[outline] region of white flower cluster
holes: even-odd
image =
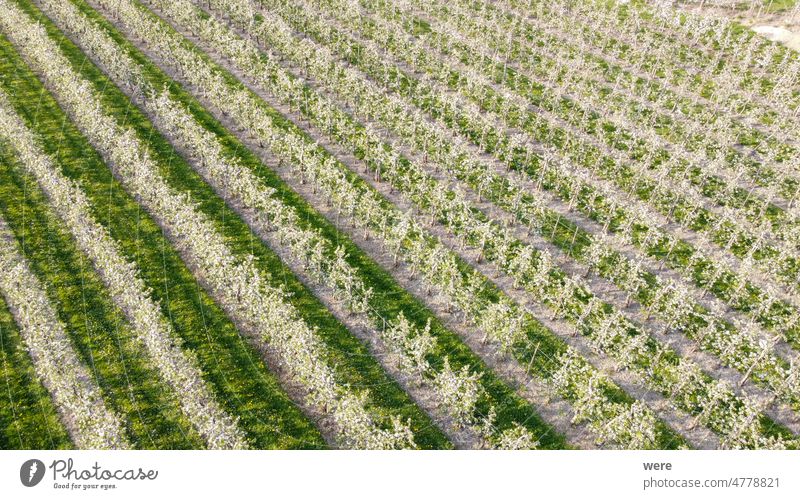
[[[468,366],[463,366],[461,370],[455,371],[450,367],[449,359],[445,358],[444,364],[440,371],[435,374],[434,382],[439,392],[442,396],[452,416],[457,424],[466,424],[471,421],[477,403],[481,394],[481,387],[479,383],[480,374],[471,373]]]
[[[314,330],[304,322],[282,289],[270,286],[256,268],[251,258],[239,259],[235,257],[212,222],[195,208],[185,195],[173,191],[158,174],[158,167],[132,129],[122,127],[101,108],[100,97],[82,77],[76,73],[43,28],[5,0],[0,0],[0,24],[32,67],[40,72],[46,85],[76,124],[105,158],[125,186],[160,223],[203,283],[228,313],[247,329],[252,330],[277,353],[294,380],[305,388],[309,404],[332,413],[341,446],[358,448],[391,448],[414,447],[408,427],[394,418],[390,429],[383,429],[365,407],[364,398],[336,381],[336,371],[326,363],[325,347]]]
[[[382,331],[382,338],[389,349],[398,357],[400,367],[404,372],[419,375],[425,384],[433,388],[443,406],[457,427],[470,427],[483,438],[486,446],[497,449],[533,449],[538,447],[538,441],[531,431],[517,423],[502,431],[496,427],[496,409],[491,405],[485,415],[479,414],[477,405],[484,394],[484,389],[480,383],[481,373],[472,372],[468,366],[464,366],[459,370],[452,370],[448,356],[444,357],[443,365],[438,370],[432,367],[427,357],[436,351],[436,340],[430,331],[430,321],[423,330],[416,327],[401,313]]]
[[[140,277],[136,265],[124,258],[108,231],[93,218],[88,200],[78,186],[60,173],[50,158],[43,153],[34,136],[10,106],[5,96],[0,91],[0,136],[7,138],[17,151],[26,170],[35,177],[59,217],[63,221],[82,251],[88,255],[109,291],[114,303],[123,311],[133,330],[164,379],[174,392],[183,412],[204,438],[210,448],[221,449],[246,447],[245,437],[237,427],[236,421],[221,408],[210,388],[203,380],[202,373],[192,353],[181,349],[181,339],[176,336],[157,303],[150,297],[150,291]]]
[[[20,328],[20,333],[33,361],[34,368],[38,377],[51,394],[55,405],[76,447],[83,449],[125,449],[131,447],[126,438],[124,428],[119,416],[105,406],[101,392],[88,368],[81,362],[41,283],[29,268],[5,219],[0,218],[0,289]]]
[[[551,380],[551,385],[555,392],[560,394],[576,390],[578,394],[573,421],[578,422],[586,422],[594,428],[600,439],[614,437],[617,441],[624,442],[624,449],[639,449],[654,448],[656,444],[656,417],[642,402],[636,401],[632,405],[616,404],[612,406],[600,403],[604,396],[603,390],[607,389],[608,381],[602,374],[588,369],[585,361],[573,349],[568,349],[559,357],[560,367]]]

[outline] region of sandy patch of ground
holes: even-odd
[[[797,34],[785,28],[765,25],[761,25],[752,27],[755,32],[768,39],[775,42],[782,43],[795,50],[800,50],[800,35]]]

